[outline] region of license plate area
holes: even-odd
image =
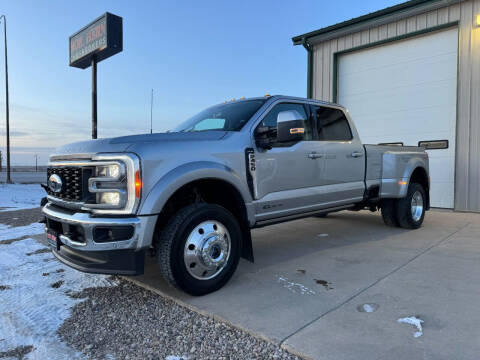
[[[59,233],[51,229],[48,229],[46,234],[47,240],[48,245],[52,248],[59,250],[60,246]]]

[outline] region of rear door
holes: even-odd
[[[354,203],[362,200],[364,195],[365,153],[363,146],[359,139],[354,137],[348,120],[343,110],[333,107],[312,105],[311,108],[315,121],[315,129],[318,141],[321,143],[324,160],[324,170],[322,173],[322,191],[323,197],[321,200],[323,207],[328,207]]]

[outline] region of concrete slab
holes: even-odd
[[[478,303],[480,292],[480,238],[478,225],[470,224],[446,239],[442,243],[426,252],[358,296],[345,303],[333,312],[328,313],[288,338],[283,345],[289,349],[315,359],[357,359],[361,358],[392,359],[477,359],[480,352],[480,314]],[[423,336],[416,338],[413,335],[416,330],[412,326],[397,323],[397,319],[413,315],[423,320]],[[366,303],[378,304],[378,310],[372,313],[358,312],[356,307]]]
[[[399,272],[410,268],[420,259],[429,255],[441,245],[444,253],[453,252],[458,261],[465,261],[464,265],[458,267],[464,271],[476,261],[475,251],[480,251],[480,244],[475,244],[474,240],[480,226],[480,215],[445,212],[429,212],[423,228],[413,231],[385,227],[379,214],[343,212],[329,215],[326,219],[310,218],[254,230],[253,235],[256,264],[242,261],[234,277],[225,287],[216,293],[201,297],[190,297],[168,286],[160,277],[152,260],[148,262],[145,275],[134,280],[201,312],[227,321],[252,333],[287,347],[294,352],[314,358],[327,358],[326,353],[336,354],[331,358],[341,358],[351,353],[355,358],[362,358],[355,349],[361,344],[357,339],[360,331],[364,344],[359,348],[373,349],[367,357],[379,357],[397,346],[395,342],[387,347],[385,328],[404,335],[397,344],[402,347],[412,341],[413,327],[395,322],[397,318],[413,314],[429,314],[421,308],[416,309],[394,304],[403,295],[410,299],[415,297],[415,293],[411,293],[409,281],[379,291],[375,289]],[[428,292],[437,273],[431,273],[420,286],[414,280],[428,274],[428,269],[413,269],[414,273],[406,279],[422,289],[426,297],[445,297],[448,292]],[[384,323],[373,321],[367,324],[363,321],[365,316],[382,314],[390,307],[405,310],[385,315]],[[371,314],[356,312],[356,306],[363,302],[381,303],[379,310]],[[480,269],[476,268],[470,279],[480,279]],[[443,274],[439,281],[444,281],[448,268],[442,268]],[[373,301],[370,296],[363,297],[372,292],[378,295]],[[456,249],[457,239],[466,239],[458,244],[463,250]],[[466,293],[462,301],[466,301],[472,293]],[[448,259],[445,264],[452,267],[452,260]],[[368,344],[377,342],[377,347],[373,348]],[[337,350],[332,352],[332,344],[336,344]],[[436,313],[428,316],[443,317]],[[442,256],[436,255],[436,262]],[[370,343],[363,338],[371,338]]]

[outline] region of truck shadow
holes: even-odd
[[[255,258],[254,268],[258,269],[312,254],[334,248],[357,246],[365,243],[380,242],[385,248],[406,246],[412,237],[416,238],[430,228],[427,220],[423,228],[414,231],[391,227],[384,225],[380,212],[373,213],[368,211],[354,212],[344,211],[337,213],[329,214],[327,218],[319,218],[313,217],[289,222],[258,229],[254,229],[252,233]]]

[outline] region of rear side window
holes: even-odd
[[[333,108],[314,106],[311,107],[315,116],[318,134],[318,139],[321,141],[347,141],[352,140],[352,133],[347,119],[343,111]]]

